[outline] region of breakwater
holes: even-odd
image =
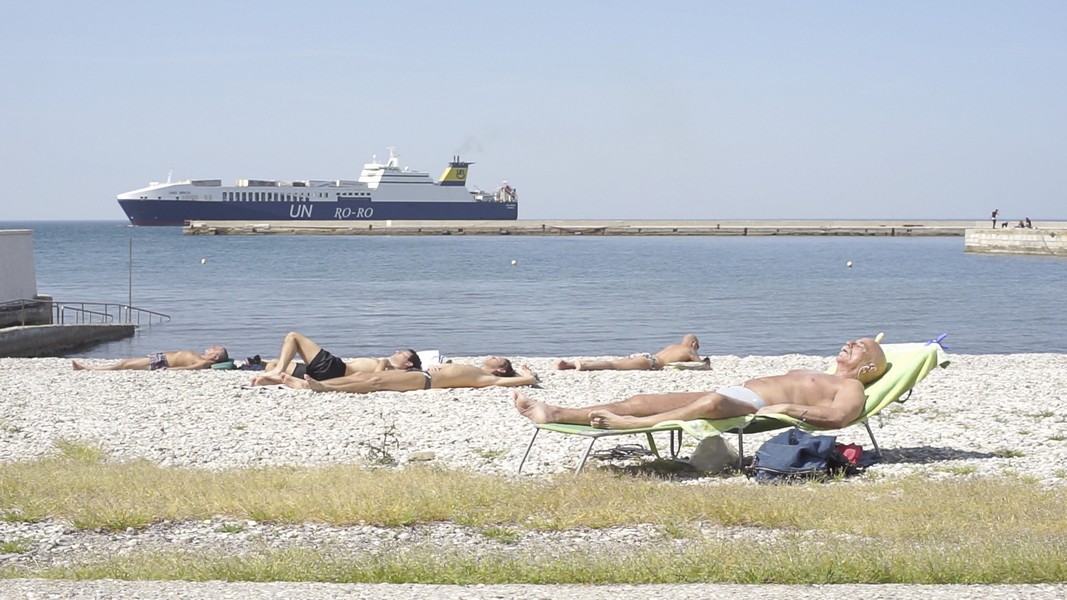
[[[557,236],[599,235],[604,236],[963,236],[966,229],[980,227],[983,222],[969,221],[901,220],[658,220],[531,220],[508,221],[277,221],[263,222],[241,221],[196,221],[187,223],[183,228],[184,235],[486,235]]]
[[[1005,254],[1015,254],[1067,256],[1067,226],[1054,229],[1043,228],[1039,229],[1026,228],[1000,229],[984,228],[966,230],[964,248],[966,252]]]

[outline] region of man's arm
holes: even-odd
[[[539,382],[539,380],[532,370],[524,364],[520,369],[521,375],[510,377],[504,377],[487,374],[480,375],[475,379],[477,385],[470,385],[477,388],[493,386],[510,387],[533,385]]]

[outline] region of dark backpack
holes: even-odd
[[[780,433],[766,441],[756,452],[747,474],[762,483],[788,482],[798,480],[821,479],[848,471],[850,463],[842,454],[835,449],[836,436],[813,435],[805,431],[795,428]]]

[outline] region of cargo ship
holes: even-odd
[[[517,190],[505,182],[492,192],[466,188],[468,169],[473,164],[454,156],[438,180],[433,180],[427,172],[401,167],[395,149],[389,147],[389,159],[383,164],[374,157],[364,165],[358,180],[297,180],[287,181],[238,179],[233,186],[223,186],[220,179],[153,182],[146,187],[117,195],[117,199],[131,224],[139,226],[179,226],[191,221],[305,221],[458,220],[516,220],[518,215]]]

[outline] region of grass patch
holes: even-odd
[[[1020,458],[1025,456],[1025,453],[1023,451],[1015,449],[1008,449],[1002,448],[993,451],[993,454],[998,457],[1005,458]]]
[[[499,543],[508,544],[513,544],[522,538],[521,533],[513,529],[509,529],[500,527],[488,527],[482,531],[482,535],[487,539],[495,541]]]
[[[16,539],[0,540],[0,554],[21,554],[29,551],[32,547],[34,540],[27,538],[14,538]]]
[[[373,556],[336,555],[327,550],[264,550],[249,556],[216,556],[170,552],[82,560],[63,567],[4,567],[0,576],[19,577],[289,581],[341,581],[451,583],[639,583],[704,581],[804,583],[987,583],[1067,581],[1067,519],[1061,518],[1067,490],[1043,488],[1025,477],[933,481],[919,477],[764,487],[739,478],[717,485],[680,485],[649,477],[593,470],[575,478],[567,474],[547,479],[519,479],[429,468],[382,469],[341,466],[210,471],[162,468],[145,461],[115,463],[74,448],[51,458],[0,465],[0,513],[8,519],[62,518],[83,529],[125,530],[165,520],[227,519],[220,531],[239,533],[243,522],[363,524],[394,527],[447,521],[479,529],[486,538],[510,546],[530,530],[560,530],[653,524],[666,540],[686,540],[681,544],[656,544],[656,551],[626,551],[621,556],[573,555],[564,547],[542,556],[521,556],[501,550],[471,559],[462,552],[430,552],[424,549]],[[700,532],[703,525],[766,529],[774,541],[757,543],[749,539],[708,540]]]
[[[279,581],[326,581],[338,583],[413,583],[464,585],[521,583],[542,584],[648,584],[709,582],[763,584],[919,583],[940,584],[1049,583],[1067,580],[1067,565],[1061,557],[1067,546],[1032,546],[1033,540],[1019,539],[976,546],[888,546],[871,542],[832,542],[813,546],[793,540],[771,546],[748,543],[693,543],[632,552],[623,556],[564,553],[552,555],[504,554],[474,558],[455,553],[444,555],[427,551],[354,556],[315,550],[276,550],[241,556],[209,556],[191,553],[155,553],[88,560],[56,568],[0,568],[0,577],[36,577],[68,579]],[[1011,560],[1000,560],[1002,549],[1013,554]]]
[[[939,467],[935,470],[942,472],[958,475],[970,475],[975,473],[979,470],[974,466],[948,466],[946,467]]]
[[[96,463],[101,461],[108,455],[105,451],[97,445],[90,443],[85,443],[62,438],[55,441],[53,444],[60,458],[68,460],[89,463]]]

